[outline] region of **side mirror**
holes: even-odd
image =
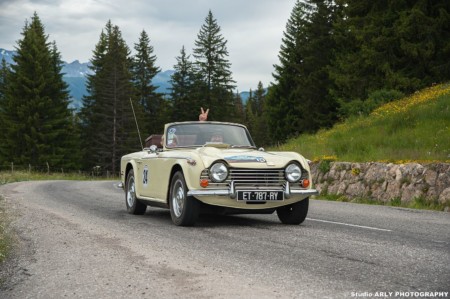
[[[257,150],[260,151],[265,152],[265,149],[262,147],[261,147]]]
[[[149,148],[149,152],[152,153],[156,153],[158,148],[157,147],[156,145],[151,145]]]

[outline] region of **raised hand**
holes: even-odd
[[[206,111],[206,113],[203,108],[202,106],[201,108],[201,114],[199,116],[199,121],[206,121],[208,116],[209,111],[209,107]]]

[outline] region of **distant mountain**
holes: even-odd
[[[63,78],[66,83],[68,84],[69,88],[69,93],[71,97],[71,103],[70,108],[74,108],[78,111],[81,109],[82,105],[82,100],[83,96],[87,94],[86,87],[86,77],[68,77],[64,76]]]
[[[87,75],[92,75],[93,73],[89,68],[90,62],[81,63],[77,60],[70,63],[63,62],[62,71],[64,81],[69,85],[69,93],[71,97],[71,108],[78,110],[82,107],[82,99],[84,95],[87,95],[86,85]],[[171,75],[176,71],[172,70],[167,70],[159,73],[155,76],[152,82],[155,86],[159,86],[156,91],[160,93],[166,94],[170,93],[171,83],[170,85]],[[0,48],[0,61],[4,58],[7,64],[14,64],[13,57],[16,53],[15,51],[9,51]],[[249,95],[249,92],[241,92],[240,95],[245,105]]]
[[[12,64],[13,62],[13,56],[14,56],[16,52],[15,51],[11,51],[5,50],[0,48],[0,62],[4,58],[7,64]]]
[[[87,75],[92,75],[93,73],[89,67],[90,63],[81,63],[77,60],[70,63],[63,62],[62,71],[64,81],[69,85],[69,93],[71,97],[71,108],[78,110],[82,107],[82,99],[84,95],[87,95],[86,85],[87,79]],[[156,87],[158,85],[157,92],[166,94],[170,92],[171,85],[169,82],[174,71],[172,70],[168,70],[159,73],[155,76],[152,82]],[[4,58],[7,64],[14,64],[13,57],[16,53],[15,51],[11,51],[0,48],[0,61]]]
[[[160,73],[156,74],[152,81],[152,82],[154,86],[158,86],[157,91],[157,92],[161,93],[166,94],[170,93],[170,89],[172,85],[170,84],[171,76],[176,72],[173,70],[165,70],[167,71],[158,72]]]
[[[83,63],[81,64],[77,61],[75,61],[70,64],[65,64],[62,70],[64,74],[63,78],[69,86],[69,91],[72,101],[71,108],[78,110],[82,107],[82,99],[84,95],[88,95],[87,94],[86,86],[87,80],[86,74],[92,74],[92,71],[88,67],[88,63]],[[158,73],[154,78],[152,82],[156,87],[158,85],[157,92],[166,94],[170,92],[169,88],[171,87],[171,84],[169,83],[170,77],[174,72],[173,70],[169,70],[162,72]]]
[[[93,73],[89,68],[90,63],[80,63],[77,59],[71,63],[64,63],[62,69],[63,74],[64,72],[63,78],[69,86],[70,94],[72,98],[72,108],[79,109],[82,107],[82,97],[87,94],[86,87],[87,75],[92,75]],[[170,92],[169,88],[172,86],[169,82],[174,71],[172,70],[168,70],[163,72],[158,73],[154,78],[152,82],[154,85],[158,87],[156,91],[165,94]]]
[[[246,92],[240,92],[239,94],[241,98],[243,103],[246,104],[250,95],[250,92],[244,91]]]
[[[67,63],[65,62],[63,63],[62,72],[64,73],[64,77],[86,77],[87,75],[91,75],[95,73],[89,69],[90,63],[81,63],[77,60],[76,60],[71,63]]]

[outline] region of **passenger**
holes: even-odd
[[[209,112],[209,107],[205,112],[202,106],[201,108],[201,112],[199,116],[199,121],[207,121],[208,114]],[[178,142],[177,137],[173,134],[169,134],[168,145],[171,146],[176,146]],[[162,136],[161,142],[161,146],[164,146],[164,136]],[[221,141],[217,141],[217,142],[221,142],[223,141],[223,137],[219,136],[222,138]]]
[[[211,142],[219,143],[223,143],[223,134],[220,132],[214,132],[212,136],[211,137]]]

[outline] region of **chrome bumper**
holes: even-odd
[[[233,199],[235,199],[237,195],[237,191],[235,187],[234,182],[232,182],[229,189],[213,189],[193,190],[189,190],[187,193],[188,196],[228,196]],[[315,189],[297,189],[291,190],[289,182],[286,182],[286,185],[283,190],[282,190],[284,194],[284,198],[289,199],[293,195],[306,195],[308,196],[319,195],[319,191]],[[250,189],[252,191],[257,191],[260,189]],[[262,189],[260,190],[269,191],[266,189]],[[249,189],[245,189],[247,192]]]

